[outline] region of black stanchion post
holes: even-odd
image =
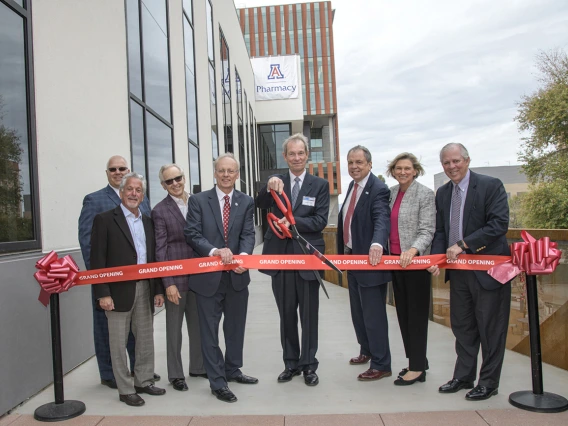
[[[84,413],[86,409],[85,404],[80,401],[72,400],[64,401],[63,373],[61,343],[60,317],[59,302],[59,294],[51,294],[50,299],[51,332],[52,340],[52,355],[53,363],[54,385],[55,402],[45,404],[37,408],[34,413],[34,418],[39,421],[51,422],[67,420],[78,416]]]
[[[529,317],[529,333],[531,356],[532,384],[532,391],[518,391],[510,394],[509,401],[513,406],[530,411],[547,413],[560,412],[568,410],[568,400],[562,396],[543,391],[542,360],[540,334],[540,326],[538,304],[537,281],[534,275],[526,275],[527,301],[527,305]]]

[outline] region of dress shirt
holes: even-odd
[[[295,179],[298,178],[300,179],[298,183],[299,187],[299,190],[301,190],[302,185],[306,175],[306,171],[304,169],[304,172],[300,175],[298,176],[294,175],[290,170],[289,173],[291,186],[290,189],[291,191],[295,184]]]
[[[116,188],[111,185],[109,185],[115,192],[118,196],[120,199],[120,195],[119,188]]]
[[[342,208],[343,213],[344,229],[345,231],[345,220],[349,204],[351,201],[352,196],[355,192],[355,190],[358,186],[356,198],[355,207],[356,208],[358,202],[369,179],[369,173],[368,175],[358,183],[354,181],[353,187],[348,197],[344,202]],[[349,241],[347,245],[350,248],[352,248],[352,234],[353,233],[349,232]],[[380,246],[382,249],[382,245],[379,243],[372,243],[371,246],[376,245]],[[352,216],[350,226],[353,222],[353,217]]]
[[[215,186],[216,192],[219,202],[220,210],[221,214],[221,218],[223,218],[223,210],[225,202],[224,197],[227,195],[229,196],[229,204],[232,205],[232,198],[234,191],[232,190],[229,194],[226,194],[220,190],[217,186]],[[214,248],[209,252],[209,256],[213,256],[213,252],[218,248]],[[243,252],[239,254],[242,255],[247,255],[247,253]]]
[[[463,240],[463,225],[464,209],[466,197],[470,179],[470,171],[468,170],[465,177],[457,184],[459,188],[461,195],[460,217],[461,219],[459,225],[459,240]],[[456,185],[452,183],[452,190],[455,191]],[[450,209],[450,224],[451,222],[451,207]]]
[[[178,206],[183,217],[186,218],[187,214],[188,208],[187,202],[183,201],[183,197],[179,198],[175,197],[170,194],[169,195],[174,201]],[[185,193],[187,196],[187,198],[189,198],[189,194]]]
[[[138,218],[121,203],[121,207],[124,214],[127,222],[134,242],[137,255],[137,264],[147,264],[146,240],[142,217],[140,210],[138,210]]]

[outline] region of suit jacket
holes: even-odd
[[[303,237],[322,253],[326,250],[322,232],[327,224],[329,212],[330,197],[328,181],[306,173],[296,203],[293,207],[293,214],[296,221],[296,228]],[[264,237],[263,254],[285,254],[287,245],[291,240],[282,240],[274,235],[270,226]],[[255,201],[257,206],[262,209],[269,209],[273,207],[273,213],[279,218],[283,217],[282,212],[277,208],[273,198],[265,185],[260,191]],[[284,191],[291,202],[291,187],[290,176],[288,172],[282,175],[273,175],[284,181]],[[313,271],[299,271],[301,277],[306,280],[317,280]],[[293,254],[304,254],[298,243],[295,239],[293,243]],[[314,206],[305,205],[303,201],[306,196],[315,198]],[[277,270],[261,270],[261,272],[274,276],[280,272]]]
[[[121,201],[119,197],[111,186],[107,186],[84,197],[83,204],[78,223],[79,230],[78,235],[83,258],[86,268],[90,270],[91,234],[94,217],[98,214],[114,208],[120,205]],[[147,197],[145,197],[139,208],[141,212],[149,217],[151,209]]]
[[[113,209],[95,216],[93,224],[91,239],[91,253],[90,264],[93,269],[106,268],[137,264],[137,254],[132,236],[122,208],[118,206]],[[136,286],[136,280],[94,285],[94,293],[97,300],[103,297],[112,296],[116,312],[125,312],[131,310],[134,302]],[[152,221],[148,216],[142,215],[144,229],[146,240],[147,263],[155,262],[155,247],[154,230]],[[154,311],[154,295],[164,293],[158,281],[150,279],[150,304],[152,312]]]
[[[462,223],[464,240],[468,247],[466,254],[495,255],[510,255],[510,250],[506,237],[509,221],[509,207],[506,193],[502,182],[498,179],[470,171],[470,179],[465,202]],[[432,246],[432,254],[445,253],[448,247],[450,221],[451,197],[454,184],[450,181],[438,189],[436,196],[436,229]],[[494,279],[484,271],[473,271],[479,282],[486,290],[498,289],[502,284]],[[446,281],[450,277],[447,270]]]
[[[413,247],[418,250],[418,255],[429,255],[430,249],[435,230],[436,215],[435,204],[435,197],[433,191],[415,180],[411,183],[402,199],[398,216],[398,228],[400,243],[402,251],[406,251]],[[399,184],[391,188],[391,196],[390,205],[391,211],[399,192]]]
[[[224,234],[221,211],[215,188],[189,197],[188,212],[184,232],[187,243],[193,248],[193,258],[208,257],[210,252],[214,248],[225,248]],[[228,239],[228,248],[236,255],[243,253],[252,254],[255,242],[255,235],[253,218],[254,208],[254,202],[252,197],[234,189],[231,204],[229,220]],[[209,297],[215,294],[218,288],[223,272],[217,272],[189,275],[189,288],[198,294]],[[241,274],[230,271],[232,287],[237,291],[243,290],[250,283],[250,275],[248,271]]]
[[[189,259],[193,257],[193,251],[186,241],[184,234],[184,229],[186,221],[181,212],[179,207],[169,194],[164,199],[155,206],[151,214],[154,224],[156,246],[155,253],[157,262],[185,259]],[[162,283],[165,289],[174,284],[181,291],[189,291],[188,275],[179,275],[181,276],[163,277]]]
[[[390,232],[390,209],[389,204],[390,192],[385,183],[371,173],[355,207],[351,221],[352,254],[363,255],[368,255],[372,243],[379,243],[383,248],[383,254],[388,254],[388,240]],[[357,278],[358,284],[363,287],[369,287],[387,283],[392,279],[391,271],[351,271]],[[338,218],[337,248],[338,254],[344,254],[343,227],[343,209],[341,209]],[[349,184],[346,200],[353,189],[354,181]]]

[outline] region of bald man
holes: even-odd
[[[85,196],[79,220],[79,241],[86,269],[90,269],[91,233],[94,219],[96,215],[115,208],[121,204],[121,200],[119,196],[119,187],[124,175],[131,172],[125,157],[114,155],[108,161],[106,167],[106,176],[109,184],[101,189]],[[100,373],[101,383],[113,389],[118,388],[112,369],[107,320],[104,311],[96,309],[96,301],[93,294],[93,328],[95,352]],[[134,339],[131,332],[127,346],[130,360],[131,371],[133,371],[135,359],[134,352]],[[150,217],[151,210],[149,200],[145,197],[139,208],[143,215]]]

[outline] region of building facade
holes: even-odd
[[[220,153],[233,152],[241,163],[240,178],[235,187],[254,196],[254,183],[260,180],[257,148],[257,121],[260,111],[254,95],[254,76],[233,0],[0,0],[0,261],[2,273],[0,280],[0,338],[5,343],[0,352],[0,416],[52,382],[49,319],[49,310],[37,301],[39,287],[33,278],[35,261],[53,249],[60,255],[70,254],[84,268],[78,241],[78,220],[84,196],[107,185],[105,173],[106,162],[111,155],[122,155],[129,161],[131,170],[147,176],[149,200],[153,206],[167,196],[158,179],[159,167],[175,161],[185,170],[188,190],[194,193],[213,187],[213,161]],[[64,370],[68,371],[94,355],[90,287],[78,286],[61,295]],[[261,238],[259,215],[255,215],[258,242]],[[301,116],[301,106],[296,106],[294,116]],[[290,121],[290,115],[277,118]]]
[[[334,12],[330,1],[323,2],[305,3],[244,8],[238,10],[238,15],[246,46],[251,58],[273,56],[298,55],[300,59],[300,70],[302,91],[303,121],[301,132],[308,137],[310,146],[309,172],[328,180],[331,194],[330,223],[336,223],[337,213],[337,197],[341,192],[339,161],[339,145],[333,35],[333,22]],[[266,122],[259,126],[259,152],[263,153],[260,159],[260,176],[263,181],[269,176],[280,170],[282,166],[278,163],[282,142],[294,131],[290,123],[281,121]]]

